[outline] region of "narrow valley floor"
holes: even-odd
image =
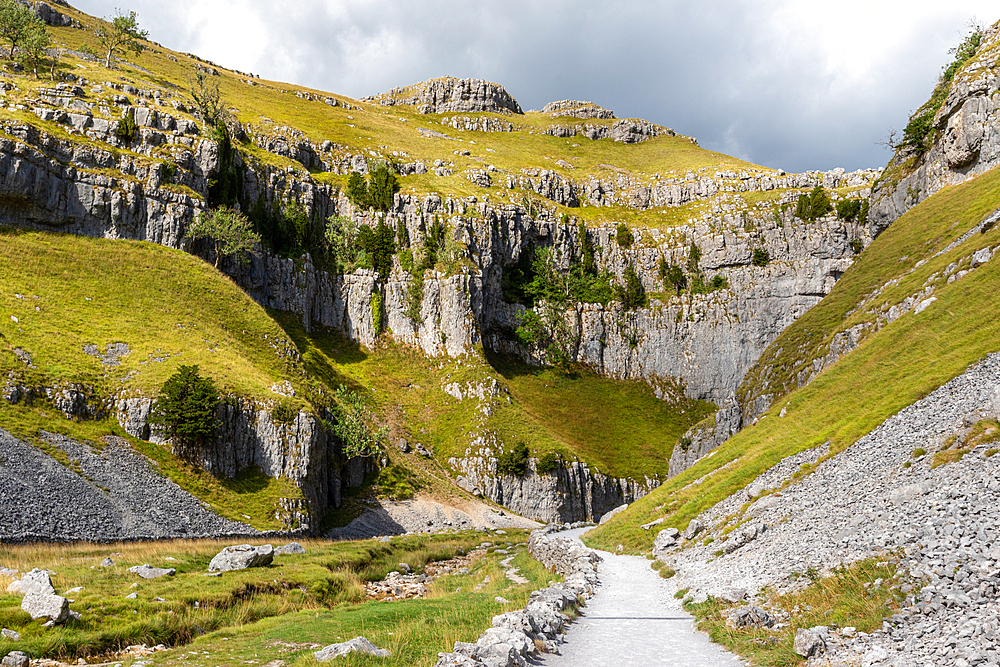
[[[693,618],[668,591],[664,581],[645,558],[621,555],[598,551],[603,560],[598,569],[601,584],[576,621],[570,625],[560,655],[543,655],[539,662],[546,667],[563,667],[663,665],[681,667],[736,667],[744,664],[739,658],[709,640],[708,636],[695,630]],[[559,534],[576,539],[589,528],[582,528]]]

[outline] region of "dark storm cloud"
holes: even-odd
[[[789,171],[883,166],[889,155],[876,144],[926,100],[951,47],[958,42],[973,14],[993,22],[988,3],[970,0],[949,4],[894,1],[845,0],[835,3],[763,0],[688,2],[640,0],[609,2],[405,0],[362,1],[308,0],[277,2],[178,0],[170,3],[136,0],[131,5],[155,40],[178,50],[193,52],[229,67],[356,97],[443,75],[484,78],[503,84],[527,110],[557,99],[587,99],[614,109],[620,117],[643,117],[697,138],[702,146]],[[101,16],[113,13],[115,0],[85,0],[80,9]]]

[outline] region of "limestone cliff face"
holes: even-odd
[[[308,531],[329,507],[340,507],[345,488],[360,486],[371,462],[363,459],[344,460],[339,443],[323,426],[316,416],[300,412],[288,423],[275,421],[270,406],[242,398],[231,397],[218,405],[215,443],[211,448],[196,453],[196,463],[204,469],[219,477],[230,478],[248,467],[258,467],[267,477],[284,477],[301,489],[306,502],[287,498],[283,504],[286,526]],[[155,402],[147,397],[123,396],[115,401],[114,413],[118,422],[128,434],[141,439],[163,442],[163,437],[149,426],[148,419]]]
[[[559,463],[554,471],[543,473],[537,472],[537,459],[529,459],[528,470],[524,476],[498,474],[496,459],[490,456],[449,459],[449,464],[461,473],[456,483],[474,495],[485,497],[526,517],[546,523],[557,522],[562,523],[585,520],[597,521],[605,513],[625,503],[630,503],[646,494],[658,485],[658,480],[647,479],[640,482],[631,479],[610,477],[589,469],[587,465],[579,462]]]
[[[793,203],[795,193],[789,191],[762,208],[737,209],[718,199],[699,217],[666,229],[635,229],[633,243],[620,243],[613,225],[588,228],[598,266],[621,281],[628,267],[633,266],[651,299],[649,307],[627,311],[617,304],[576,304],[564,314],[575,341],[571,356],[610,376],[682,383],[688,396],[727,404],[749,367],[785,327],[824,296],[853,261],[852,241],[870,242],[869,230],[828,217],[809,224],[781,211],[781,205]],[[413,246],[420,246],[435,219],[446,223],[448,272],[425,271],[418,318],[410,319],[406,296],[413,277],[397,263],[384,282],[369,270],[340,277],[316,268],[308,256],[292,260],[261,253],[247,267],[224,261],[221,266],[261,304],[298,314],[307,329],[317,324],[333,328],[365,346],[373,345],[379,335],[389,335],[430,355],[460,356],[480,345],[538,362],[538,352],[519,345],[512,334],[523,306],[504,301],[501,278],[532,249],[549,248],[565,269],[579,258],[582,241],[577,225],[559,221],[544,204],[530,211],[501,199],[398,195],[384,218],[392,226],[403,226]],[[219,167],[219,147],[182,119],[149,107],[130,107],[140,128],[125,153],[61,140],[24,123],[9,122],[0,138],[0,221],[94,236],[148,240],[172,247],[186,247],[185,229],[204,206],[208,180]],[[534,191],[553,201],[572,201],[590,206],[623,205],[638,209],[705,201],[720,194],[816,186],[865,188],[876,173],[836,171],[795,175],[722,172],[669,179],[643,179],[612,171],[605,177],[576,182],[550,170],[528,170],[518,176],[508,175],[507,188]],[[223,472],[253,461],[266,470],[297,480],[315,505],[336,504],[338,496],[311,461],[328,450],[314,426],[297,425],[294,432],[259,419],[249,407],[227,433],[232,449],[206,464]],[[242,164],[243,202],[262,202],[272,211],[290,198],[301,202],[315,220],[346,214],[359,223],[376,224],[378,214],[356,210],[335,188],[315,181],[306,172],[262,164]],[[535,494],[562,493],[559,485],[597,495],[573,505],[576,519],[593,511],[593,497],[611,497],[617,504],[639,492],[579,471],[566,470],[564,480],[484,483],[484,492],[518,503],[559,503]],[[692,241],[702,253],[698,268],[708,282],[717,276],[726,286],[699,294],[672,295],[657,273],[659,258],[684,265]],[[72,132],[118,147],[114,125],[79,110],[59,116],[47,109]],[[719,415],[714,440],[724,439],[741,424],[739,406]],[[136,158],[166,149],[175,153],[179,172],[168,178],[156,161]],[[381,296],[386,332],[377,332],[371,306],[376,292]],[[52,95],[67,109],[79,101],[71,88]],[[763,267],[752,263],[754,250],[765,250],[770,261]],[[302,454],[287,459],[288,447]]]
[[[523,114],[522,109],[515,99],[500,85],[479,79],[459,79],[452,77],[439,78],[402,88],[397,88],[381,94],[363,99],[384,106],[407,105],[414,106],[421,113],[485,112]]]
[[[895,164],[900,169],[909,160],[916,159],[916,164],[910,167],[906,176],[900,179],[890,178],[879,183],[872,193],[869,221],[870,233],[875,236],[908,210],[944,187],[957,184],[1000,164],[1000,96],[1000,24],[996,24],[986,31],[976,56],[955,75],[946,99],[933,121],[934,140],[930,150],[918,157],[904,149],[897,153],[890,165],[890,175]]]

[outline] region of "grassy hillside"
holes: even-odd
[[[865,339],[858,348],[819,375],[812,383],[779,399],[757,424],[738,433],[705,459],[633,505],[611,521],[587,535],[590,545],[612,549],[619,543],[634,551],[649,550],[655,536],[638,525],[663,516],[666,525],[683,529],[697,514],[747,485],[755,477],[788,455],[829,442],[831,454],[843,450],[890,416],[939,387],[986,354],[1000,350],[1000,295],[995,288],[1000,280],[1000,261],[993,260],[950,284],[945,270],[953,263],[968,270],[970,255],[980,248],[1000,246],[1000,230],[996,226],[935,257],[940,252],[1000,206],[1000,168],[963,184],[941,191],[907,213],[877,239],[837,284],[831,294],[775,341],[760,366],[783,372],[804,360],[836,332],[859,323],[872,321],[907,297],[933,285],[935,301],[919,314],[910,312]]]
[[[446,462],[448,457],[465,455],[473,438],[490,433],[507,446],[526,441],[535,455],[556,451],[564,460],[583,460],[602,472],[641,479],[645,475],[666,475],[673,445],[688,428],[715,409],[709,402],[686,399],[681,391],[667,387],[671,401],[658,400],[648,383],[610,380],[582,367],[566,372],[557,369],[529,367],[508,359],[487,358],[481,351],[458,359],[428,358],[421,353],[384,340],[372,351],[363,350],[338,334],[319,330],[306,335],[297,319],[287,314],[275,314],[299,349],[308,371],[331,385],[347,377],[346,385],[368,389],[386,423],[392,444],[402,438],[431,448],[439,462]],[[490,388],[495,381],[498,390],[484,400],[469,397],[461,401],[442,390],[446,385],[457,384],[464,394],[469,386]]]

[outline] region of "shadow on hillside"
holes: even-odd
[[[268,313],[288,336],[296,347],[308,372],[332,389],[343,384],[349,390],[365,392],[365,388],[354,379],[338,370],[333,364],[350,364],[363,362],[368,356],[358,343],[350,340],[338,332],[316,325],[311,333],[306,333],[297,314],[287,311],[267,309]]]
[[[580,368],[578,364],[572,364],[565,368],[554,366],[537,366],[531,365],[512,355],[498,353],[489,349],[485,349],[485,357],[490,366],[508,380],[518,377],[528,376],[539,377],[546,375],[557,374],[566,380],[577,380],[581,378]]]

